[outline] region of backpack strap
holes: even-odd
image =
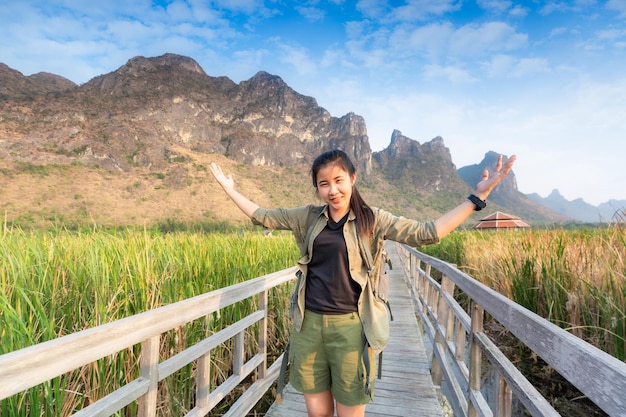
[[[372,398],[371,381],[370,383],[371,368],[369,352],[369,344],[366,337],[364,331],[362,337],[363,335],[364,349],[362,355],[364,368],[365,372],[365,384],[364,391],[365,389],[365,394]]]
[[[277,383],[277,390],[276,403],[281,405],[282,401],[282,395],[285,385],[285,378],[287,370],[289,363],[289,358],[290,342],[289,340],[284,351],[282,360]]]

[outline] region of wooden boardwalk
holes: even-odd
[[[389,344],[383,353],[382,378],[375,381],[375,392],[374,399],[366,408],[366,417],[442,417],[442,412],[437,392],[432,383],[430,372],[430,359],[424,344],[408,289],[396,250],[394,245],[386,245],[394,268],[390,272],[390,303],[394,318],[391,324],[391,335]],[[267,417],[306,417],[306,409],[302,395],[287,385],[283,394],[283,401],[281,405],[274,404],[267,412]]]

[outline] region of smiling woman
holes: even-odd
[[[291,364],[290,383],[294,388],[303,393],[309,417],[334,415],[335,408],[339,417],[355,417],[364,416],[366,405],[373,397],[375,355],[386,346],[389,336],[387,311],[383,301],[375,296],[371,271],[378,271],[383,261],[382,252],[384,240],[390,240],[415,246],[435,243],[456,228],[475,211],[482,209],[489,194],[510,171],[516,158],[512,155],[503,166],[501,155],[492,174],[485,170],[474,194],[435,221],[422,222],[397,216],[378,208],[370,207],[362,198],[356,186],[357,178],[356,168],[346,153],[338,148],[321,153],[313,162],[311,169],[312,183],[323,204],[271,209],[262,208],[235,189],[235,183],[231,175],[226,175],[218,164],[212,163],[210,169],[215,179],[240,210],[256,224],[272,229],[292,231],[302,255],[298,263],[298,282],[291,299],[290,315],[293,319],[287,358]],[[372,266],[369,254],[374,254]]]

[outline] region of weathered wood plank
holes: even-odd
[[[398,266],[389,272],[390,278],[390,303],[394,319],[391,323],[391,335],[389,345],[383,352],[382,369],[382,378],[375,381],[373,401],[366,408],[366,417],[402,417],[418,415],[422,417],[441,417],[442,413],[437,391],[433,385],[430,373],[430,360],[421,335],[410,294],[394,246],[390,246],[389,251],[393,265]],[[283,394],[283,401],[280,405],[274,404],[267,413],[266,417],[306,417],[306,408],[302,395],[287,384]]]

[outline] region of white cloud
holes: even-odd
[[[548,1],[538,12],[543,15],[548,15],[554,13],[558,13],[579,12],[590,6],[596,5],[597,0],[565,0],[563,1]],[[617,1],[623,1],[621,0],[614,0]]]
[[[470,75],[467,71],[459,67],[449,66],[444,67],[437,65],[426,65],[424,68],[424,73],[425,77],[430,78],[437,78],[442,77],[455,84],[461,84],[468,83],[476,81],[476,79]]]
[[[371,19],[377,19],[385,15],[387,11],[388,6],[386,1],[382,0],[359,0],[356,5],[356,9],[360,11],[366,18]]]
[[[410,22],[421,21],[429,17],[436,16],[441,16],[448,13],[460,10],[462,4],[462,0],[406,0],[404,5],[396,6],[390,5],[388,1],[380,0],[359,0],[356,7],[366,18],[371,19],[378,20],[383,23],[400,22]]]
[[[296,10],[305,18],[310,21],[320,21],[324,19],[325,15],[325,10],[315,7],[306,7],[302,6],[300,7],[296,7]]]
[[[450,12],[456,11],[460,9],[462,5],[462,1],[458,0],[407,0],[407,5],[396,7],[390,13],[391,18],[396,21],[408,21],[406,22],[421,20],[431,16],[440,16]]]
[[[519,5],[514,6],[509,12],[509,16],[516,18],[521,18],[526,17],[528,13],[528,9],[525,8]]]
[[[510,51],[523,48],[527,45],[528,35],[517,32],[512,26],[502,22],[488,22],[480,25],[476,24],[468,24],[457,28],[450,22],[445,21],[415,27],[402,25],[395,27],[392,32],[378,31],[379,35],[389,36],[389,52],[395,59],[415,55],[420,56],[434,62],[452,57],[473,59],[493,52],[504,51]],[[355,29],[351,36],[356,36],[357,31]],[[362,31],[364,26],[358,26]],[[363,39],[362,33],[358,38]]]
[[[453,56],[480,56],[490,52],[505,51],[509,51],[522,48],[527,45],[528,35],[516,32],[515,28],[503,22],[489,22],[481,25],[473,24],[468,24],[461,27],[455,32],[451,40],[450,49]]]
[[[606,3],[605,7],[609,10],[618,12],[620,17],[626,17],[626,0],[610,0]]]
[[[305,48],[291,46],[283,43],[279,43],[279,47],[283,54],[279,58],[281,62],[289,64],[298,74],[303,75],[311,74],[315,72],[317,68],[317,64],[309,57],[308,52]]]
[[[503,13],[509,10],[512,6],[512,2],[508,0],[477,0],[478,6],[488,11],[499,13]]]
[[[218,7],[220,9],[224,9],[239,12],[250,14],[256,12],[265,12],[264,0],[214,0],[214,2]]]
[[[509,55],[498,54],[491,57],[491,60],[481,64],[483,71],[490,77],[516,78],[543,73],[550,72],[548,61],[542,58],[519,58]]]
[[[485,62],[481,65],[484,72],[490,77],[501,77],[511,73],[511,69],[515,67],[517,60],[515,57],[508,55],[500,54],[492,56],[490,61]]]
[[[450,39],[454,36],[455,30],[454,26],[449,22],[442,22],[425,25],[415,28],[410,31],[404,28],[398,28],[393,35],[391,41],[393,49],[397,51],[411,51],[434,61],[438,60],[444,56],[449,48]]]
[[[188,21],[193,19],[193,15],[191,7],[185,2],[179,1],[175,1],[166,6],[166,11],[169,18],[174,21],[179,21],[181,20]]]

